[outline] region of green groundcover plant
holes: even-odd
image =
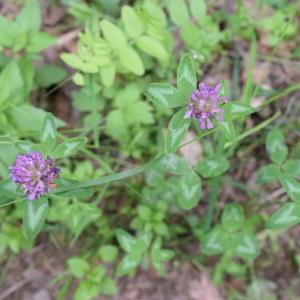
[[[253,107],[250,100],[259,92],[252,82],[252,71],[256,53],[256,37],[253,29],[259,26],[270,30],[269,43],[274,45],[294,34],[294,22],[290,22],[284,35],[279,35],[270,24],[274,22],[285,23],[284,11],[280,10],[272,17],[255,23],[251,18],[246,19],[242,7],[238,7],[240,22],[233,28],[234,17],[230,15],[227,30],[220,30],[219,23],[224,21],[224,12],[209,16],[206,1],[164,1],[162,5],[150,0],[138,2],[133,6],[112,4],[108,8],[98,0],[90,6],[80,1],[70,4],[70,12],[82,26],[78,37],[76,53],[61,53],[61,59],[74,70],[72,81],[81,88],[72,93],[73,104],[82,113],[80,122],[83,127],[73,131],[63,130],[65,123],[46,111],[35,107],[29,101],[31,92],[52,87],[68,77],[67,73],[60,66],[43,64],[34,69],[32,62],[41,61],[40,51],[55,43],[56,39],[47,33],[41,31],[41,19],[38,3],[34,0],[28,0],[18,16],[11,20],[0,17],[0,45],[2,52],[0,63],[0,134],[0,202],[1,210],[0,257],[4,258],[8,250],[16,253],[30,249],[41,232],[47,232],[52,241],[62,228],[66,243],[73,244],[82,239],[82,247],[76,256],[70,257],[66,263],[66,271],[53,280],[63,282],[57,296],[62,299],[73,281],[77,284],[73,299],[91,299],[100,294],[110,295],[117,292],[116,277],[133,274],[139,268],[153,268],[159,275],[164,276],[166,262],[177,262],[186,259],[199,266],[204,264],[208,256],[217,256],[213,272],[214,283],[220,283],[225,275],[244,276],[260,253],[261,241],[258,237],[261,232],[289,228],[300,223],[300,160],[291,155],[281,128],[272,124],[281,114],[280,110],[269,118],[250,128],[244,126],[248,117],[257,113],[281,97],[299,89],[299,83],[274,93],[258,106]],[[257,183],[266,188],[274,182],[281,183],[288,200],[277,204],[277,209],[270,213],[233,201],[222,207],[217,206],[221,189],[228,183],[234,167],[233,162],[242,141],[254,134],[261,134],[270,162],[257,172]],[[240,99],[231,99],[230,85],[225,79],[211,86],[201,80],[203,63],[211,60],[216,53],[222,53],[224,45],[230,43],[236,32],[249,39],[251,46],[246,82]],[[199,141],[203,144],[203,156],[192,164],[178,151],[183,147]],[[174,25],[186,51],[178,61],[173,55],[174,39],[171,31]],[[182,247],[186,240],[201,245],[197,255],[185,254]],[[195,131],[195,137],[188,141],[183,140],[188,131]],[[206,208],[205,214],[198,214],[199,205]],[[138,160],[135,167],[128,167],[132,159]],[[165,119],[168,123],[167,129],[163,131]]]

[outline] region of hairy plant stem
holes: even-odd
[[[207,232],[210,230],[212,223],[214,213],[216,206],[217,200],[221,185],[221,179],[220,177],[216,177],[212,179],[210,183],[210,192],[208,198],[208,210],[204,223],[204,231]]]
[[[95,179],[90,180],[83,182],[77,183],[62,187],[52,191],[49,195],[53,194],[57,194],[69,191],[91,187],[97,186],[103,184],[121,180],[144,172],[146,171],[155,165],[159,160],[162,156],[163,155],[161,155],[156,158],[145,164],[131,169],[110,175],[105,176]]]

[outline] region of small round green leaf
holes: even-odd
[[[105,295],[113,295],[117,293],[117,287],[115,282],[112,278],[108,277],[105,277],[101,283],[100,288],[100,292]]]
[[[85,259],[78,257],[73,257],[69,259],[68,259],[67,263],[69,271],[76,277],[78,278],[82,278],[88,271],[89,269],[89,265]]]
[[[229,234],[220,226],[215,226],[208,234],[204,236],[203,240],[201,242],[201,248],[205,255],[215,255],[220,254],[226,251],[230,242],[229,238]]]
[[[267,136],[266,145],[268,154],[270,158],[274,163],[278,164],[282,164],[285,160],[287,156],[288,152],[288,148],[285,144],[283,135],[279,129],[275,129],[270,132]]]
[[[234,253],[238,256],[246,260],[252,260],[256,258],[259,255],[260,251],[258,240],[256,238],[253,234],[247,232],[243,232],[234,237],[233,241],[231,243],[231,247]]]
[[[242,209],[241,205],[232,203],[225,206],[221,219],[222,225],[227,231],[232,232],[233,232],[241,228],[244,222],[245,217],[244,216],[243,207]]]
[[[158,165],[161,170],[166,173],[170,173],[176,175],[182,175],[188,171],[192,171],[190,166],[186,160],[180,156],[173,154],[166,154],[159,160]]]
[[[118,254],[118,248],[116,246],[110,245],[103,245],[99,250],[99,254],[102,260],[106,262],[110,262],[115,260],[117,258]]]
[[[274,164],[270,164],[261,168],[256,175],[256,178],[257,182],[262,183],[271,183],[279,179],[281,175],[280,170],[278,166]]]
[[[99,287],[97,286],[99,285],[89,280],[81,280],[76,288],[74,296],[74,300],[89,300],[93,299],[97,296]]]
[[[73,82],[79,86],[83,86],[85,84],[85,80],[83,75],[81,73],[77,72],[78,73],[75,73],[72,77]]]
[[[208,159],[203,159],[198,162],[196,166],[196,170],[200,173],[199,174],[206,178],[214,177],[219,176],[229,169],[229,161],[224,157],[216,156]]]

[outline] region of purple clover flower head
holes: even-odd
[[[10,167],[11,175],[12,180],[17,183],[21,185],[29,201],[36,199],[47,193],[52,189],[56,187],[54,183],[54,179],[59,177],[60,169],[55,166],[54,160],[48,157],[45,160],[40,152],[30,152],[27,154],[17,155],[16,161],[14,165]]]
[[[197,118],[201,129],[212,129],[214,126],[210,118],[215,118],[218,122],[222,121],[224,113],[224,109],[219,108],[219,104],[226,103],[227,101],[227,97],[218,95],[221,89],[222,85],[220,84],[216,85],[214,88],[206,85],[202,81],[197,88],[192,94],[189,102],[187,108],[184,118],[189,118],[193,117]]]

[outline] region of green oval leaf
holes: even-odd
[[[115,282],[112,278],[105,276],[107,277],[104,277],[101,283],[100,288],[100,292],[104,294],[105,295],[112,295],[116,294],[118,290]]]
[[[106,66],[100,68],[100,77],[101,81],[105,87],[110,87],[113,83],[115,78],[116,72],[116,67],[113,63]]]
[[[203,24],[204,22],[204,17],[205,19],[207,9],[205,0],[190,0],[189,3],[190,7],[190,11],[191,13],[198,22],[199,24]]]
[[[104,262],[109,262],[113,261],[117,258],[118,254],[118,248],[116,246],[107,244],[107,245],[102,246],[99,250],[99,252],[98,252],[101,258]]]
[[[243,209],[239,204],[235,204],[233,203],[225,206],[221,219],[222,225],[227,231],[232,232],[233,232],[241,228],[243,224],[245,219]]]
[[[291,177],[287,175],[281,175],[279,179],[284,189],[290,198],[295,201],[299,202],[300,200],[300,185],[296,180]]]
[[[85,80],[83,74],[82,74],[78,72],[76,72],[72,77],[73,82],[77,85],[79,86],[83,86],[85,84]]]
[[[126,255],[118,266],[117,271],[117,276],[123,276],[129,273],[135,269],[139,264],[141,260],[141,255],[138,253],[133,253]]]
[[[230,242],[228,233],[221,227],[220,226],[216,226],[206,235],[205,235],[203,239],[201,244],[201,248],[204,254],[209,255],[216,255],[225,252]]]
[[[186,160],[180,156],[173,154],[165,154],[158,162],[159,167],[163,173],[170,173],[176,175],[182,175],[188,171],[192,171],[190,166]]]
[[[189,99],[184,99],[179,93],[177,89],[171,85],[162,83],[152,83],[145,86],[145,95],[153,102],[157,105],[167,108],[173,108],[187,104],[188,100]]]
[[[256,238],[253,234],[247,232],[243,232],[234,237],[233,241],[231,243],[233,252],[238,256],[246,260],[252,260],[256,258],[259,255],[260,251],[258,240]]]
[[[177,70],[177,87],[180,91],[183,97],[188,100],[192,94],[192,93],[197,87],[197,79],[194,65],[192,57],[188,54],[184,54],[181,59]]]
[[[169,6],[170,16],[173,22],[177,25],[182,25],[189,21],[189,15],[186,3],[182,0],[171,0],[173,1],[169,1]]]
[[[34,70],[36,70],[36,74],[35,78],[38,85],[42,87],[48,87],[55,84],[60,83],[68,76],[68,72],[65,69],[54,64],[47,64],[39,67]]]
[[[103,34],[106,40],[111,47],[118,51],[120,51],[126,46],[127,42],[126,36],[125,36],[124,32],[111,22],[107,20],[103,20],[100,24],[103,32]]]
[[[274,163],[281,164],[285,161],[286,158],[288,153],[288,149],[284,142],[284,137],[282,133],[277,129],[276,129],[272,131],[267,135],[266,143],[267,151],[270,158]]]
[[[168,152],[172,152],[176,150],[180,144],[181,140],[188,130],[191,122],[191,118],[185,119],[184,118],[186,108],[183,108],[176,113],[175,113],[170,122],[168,128],[166,139],[166,151]]]
[[[38,53],[52,45],[53,45],[57,42],[57,38],[56,37],[51,35],[46,32],[31,32],[29,35],[28,42],[27,40],[26,47],[26,51],[30,53]]]
[[[290,159],[292,160],[287,160],[283,167],[283,171],[290,176],[295,177],[300,179],[300,160],[298,159]]]
[[[131,72],[139,76],[144,74],[144,67],[141,59],[137,52],[133,48],[128,46],[123,46],[125,47],[120,47],[119,54],[121,64],[127,69]]]
[[[274,164],[270,164],[261,168],[256,175],[256,178],[257,182],[262,183],[271,183],[279,179],[281,175],[280,170],[278,166]]]
[[[197,174],[195,172],[191,171],[183,175],[180,180],[179,183],[177,191],[178,203],[182,209],[184,209],[188,210],[194,208],[198,203],[200,199],[201,193],[201,180]]]
[[[93,299],[97,296],[99,288],[98,285],[91,281],[86,279],[84,279],[80,281],[75,290],[74,296],[74,300],[89,300]]]
[[[39,30],[41,26],[41,14],[39,4],[37,0],[28,0],[24,2],[25,4],[24,6],[17,17],[16,17],[15,21],[19,29],[21,29],[25,32],[32,32],[39,31]]]
[[[82,278],[89,270],[89,265],[85,259],[78,257],[73,257],[67,260],[68,269],[74,276],[78,278]]]
[[[168,54],[166,50],[161,42],[157,40],[152,37],[148,36],[142,36],[137,42],[137,46],[143,51],[151,56],[155,57],[161,60],[165,60],[168,59]]]
[[[142,34],[144,30],[144,25],[141,19],[137,14],[133,8],[127,5],[123,5],[121,11],[121,15],[122,21],[124,25],[126,34],[130,37],[134,39],[135,39],[139,38]]]
[[[229,161],[224,157],[220,157],[216,156],[208,159],[203,159],[198,162],[196,166],[196,170],[200,173],[200,175],[206,178],[219,176],[229,169]]]
[[[26,202],[24,209],[23,223],[24,229],[27,235],[30,239],[34,239],[42,229],[44,223],[47,216],[49,207],[47,198],[40,198],[30,202]]]
[[[75,69],[80,69],[82,68],[84,63],[83,62],[80,57],[74,54],[68,53],[64,53],[60,55],[61,58],[66,64]]]
[[[123,250],[127,251],[125,252],[130,252],[133,250],[133,246],[135,245],[137,241],[135,237],[132,236],[132,235],[121,229],[120,229],[116,231],[116,236],[119,243]]]
[[[296,203],[285,203],[282,207],[275,212],[268,220],[266,226],[271,229],[285,229],[293,226],[299,223],[300,223],[300,205]]]

